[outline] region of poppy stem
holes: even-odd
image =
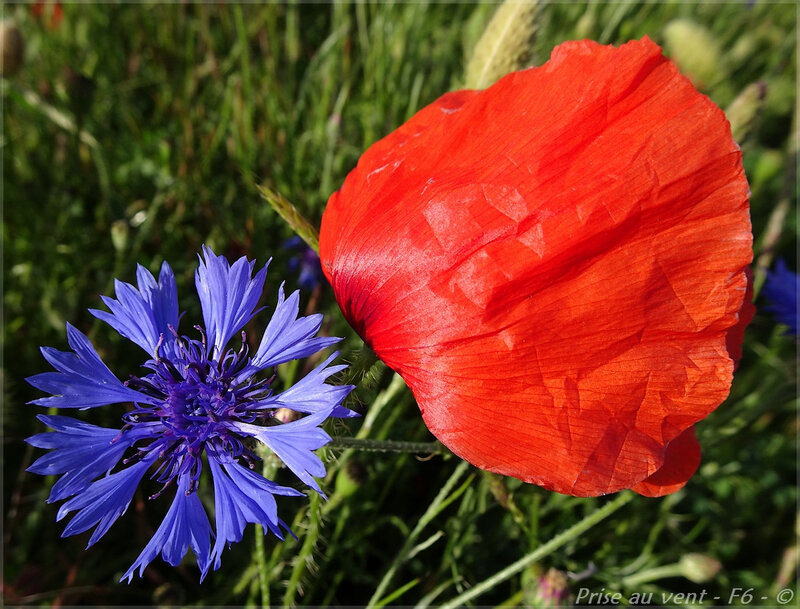
[[[624,491],[611,501],[605,504],[571,527],[556,536],[530,553],[461,594],[441,605],[441,609],[451,609],[455,607],[463,606],[472,599],[491,589],[500,583],[523,571],[526,567],[540,560],[585,532],[632,500],[635,495],[630,491]]]
[[[327,446],[328,448],[341,449],[353,449],[372,452],[394,452],[431,455],[436,454],[449,454],[449,452],[439,441],[427,442],[417,442],[391,441],[351,438],[334,438]]]

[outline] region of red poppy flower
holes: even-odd
[[[692,428],[728,396],[734,364],[732,359],[752,310],[742,313],[752,246],[747,187],[739,151],[723,113],[685,79],[648,38],[615,48],[584,41],[557,46],[546,65],[508,75],[484,91],[459,91],[445,95],[366,151],[339,191],[330,197],[319,237],[322,265],[346,318],[376,353],[408,382],[431,432],[455,453],[479,467],[580,497],[631,489],[646,495],[662,495],[679,489],[697,469],[701,452]]]

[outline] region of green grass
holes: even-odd
[[[37,454],[22,439],[42,430],[28,401],[39,395],[23,379],[47,368],[38,346],[65,347],[65,321],[89,333],[110,368],[122,376],[138,367],[138,353],[86,312],[113,289],[113,279],[133,280],[136,261],[153,270],[166,258],[177,272],[182,307],[191,321],[200,318],[191,278],[202,242],[229,256],[274,257],[268,280],[270,300],[282,275],[294,289],[281,245],[292,233],[256,190],[263,183],[287,197],[315,225],[328,198],[367,147],[462,80],[465,61],[494,10],[494,5],[371,2],[354,4],[188,5],[67,5],[62,25],[52,30],[25,5],[4,5],[5,17],[14,17],[26,41],[26,62],[19,73],[3,81],[3,273],[4,601],[9,604],[117,604],[258,605],[267,597],[272,604],[363,605],[371,598],[402,605],[446,603],[545,544],[610,500],[570,498],[464,466],[454,457],[326,449],[328,501],[279,498],[280,517],[292,524],[299,540],[257,539],[251,526],[202,586],[191,560],[174,569],[158,559],[131,585],[116,583],[156,528],[165,506],[137,495],[123,519],[94,547],[84,552],[87,535],[61,539],[56,507],[43,502],[53,481],[23,472]],[[573,597],[582,588],[633,593],[694,592],[705,590],[727,602],[733,588],[754,588],[752,605],[773,604],[783,562],[796,556],[796,343],[766,314],[758,314],[747,334],[743,358],[729,400],[697,427],[704,452],[702,467],[683,491],[659,500],[636,497],[600,523],[555,548],[469,602],[482,605],[536,603],[537,576],[550,568],[577,573],[596,566],[589,578],[569,583]],[[776,255],[793,260],[797,242],[795,171],[795,7],[791,4],[550,4],[542,9],[532,57],[541,64],[559,41],[584,37],[615,44],[646,35],[663,44],[666,25],[682,16],[706,28],[720,48],[714,79],[703,92],[725,109],[749,83],[764,82],[766,95],[741,146],[750,183],[758,278]],[[331,426],[333,435],[421,442],[432,440],[407,389],[378,365],[356,394],[368,417]],[[645,581],[646,571],[675,563],[690,552],[719,559],[724,569],[700,585],[678,575]],[[304,303],[327,314],[326,331],[348,337],[343,346],[345,360],[357,362],[360,345],[326,290]],[[115,425],[113,408],[85,413],[95,424]],[[284,370],[286,382],[302,371]]]

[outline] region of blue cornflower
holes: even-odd
[[[298,284],[301,288],[310,291],[317,287],[324,278],[319,257],[316,252],[303,241],[301,237],[297,236],[293,236],[283,244],[283,248],[287,250],[297,250],[297,253],[287,262],[287,269],[293,273],[299,271]]]
[[[769,304],[763,310],[771,312],[777,321],[788,326],[788,334],[798,336],[798,292],[800,292],[800,277],[789,269],[783,259],[777,259],[774,271],[768,271],[762,292]]]
[[[103,362],[86,336],[67,323],[67,337],[71,353],[43,347],[44,358],[57,370],[27,378],[30,384],[53,395],[31,402],[45,407],[85,409],[109,404],[132,403],[132,407],[122,415],[122,429],[101,428],[66,416],[39,415],[40,420],[55,431],[37,434],[26,440],[33,446],[52,450],[27,468],[41,475],[59,475],[47,502],[66,500],[57,513],[57,521],[75,511],[62,536],[77,534],[95,527],[88,545],[92,546],[127,509],[135,490],[146,473],[162,487],[149,498],[154,499],[170,488],[176,489],[173,501],[157,531],[122,579],[131,580],[137,568],[141,577],[146,566],[159,554],[174,567],[192,548],[203,579],[211,567],[218,570],[225,545],[241,540],[246,523],[258,523],[281,539],[288,527],[278,516],[274,495],[303,496],[297,489],[277,485],[252,471],[257,460],[250,438],[261,442],[283,461],[301,481],[322,495],[315,478],[325,475],[324,465],[313,452],[331,439],[320,427],[326,418],[356,416],[341,403],[353,387],[328,385],[325,380],[346,366],[331,364],[336,352],[293,386],[275,395],[267,370],[291,360],[304,358],[337,342],[340,338],[316,337],[323,316],[298,317],[299,293],[295,292],[286,299],[281,285],[277,305],[258,348],[251,356],[242,330],[242,348],[227,348],[227,343],[262,309],[255,309],[263,290],[267,266],[253,276],[254,263],[240,257],[233,265],[204,246],[195,280],[205,327],[195,326],[198,339],[180,335],[175,274],[165,261],[157,280],[141,265],[137,271],[138,289],[127,283],[115,282],[115,298],[102,297],[110,312],[91,309],[92,314],[141,347],[150,357],[142,366],[149,372],[122,383]],[[196,492],[206,465],[213,480],[215,525],[214,529]],[[282,425],[273,415],[283,407],[307,416]]]

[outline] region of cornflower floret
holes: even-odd
[[[767,272],[766,279],[763,288],[763,294],[768,304],[764,307],[765,311],[771,312],[776,320],[788,327],[785,333],[794,336],[798,336],[798,296],[800,292],[800,277],[789,269],[784,259],[780,258],[777,261],[773,270]]]
[[[255,309],[263,291],[267,265],[253,276],[255,262],[240,257],[233,265],[204,245],[195,279],[204,321],[193,338],[178,333],[179,315],[174,272],[164,261],[157,280],[141,264],[137,270],[137,286],[115,281],[115,298],[101,297],[110,311],[89,310],[151,356],[142,366],[149,372],[122,383],[102,361],[86,335],[67,323],[68,353],[43,346],[42,355],[57,370],[29,377],[29,384],[52,395],[30,402],[45,407],[84,409],[111,404],[133,404],[122,417],[122,429],[103,428],[65,416],[40,414],[38,418],[54,431],[34,435],[26,441],[36,447],[52,450],[35,461],[27,470],[44,475],[59,475],[47,502],[66,500],[57,513],[57,521],[75,511],[62,536],[77,534],[95,527],[88,546],[99,540],[127,508],[145,473],[161,487],[149,499],[155,499],[173,487],[176,494],[158,530],[122,578],[130,581],[138,568],[139,576],[157,555],[175,567],[191,547],[204,579],[211,567],[218,570],[225,545],[241,540],[246,524],[258,523],[281,539],[289,527],[278,517],[275,495],[303,496],[298,490],[276,484],[253,471],[259,456],[253,451],[251,438],[263,443],[304,483],[322,495],[315,478],[326,475],[323,463],[313,452],[331,440],[320,426],[327,418],[356,416],[341,404],[353,387],[329,385],[325,380],[346,366],[330,364],[339,353],[334,353],[293,386],[276,395],[271,387],[276,375],[268,372],[279,364],[310,356],[342,339],[318,336],[322,315],[299,317],[299,292],[286,298],[281,284],[275,310],[257,349],[251,356],[242,328],[262,309]],[[205,464],[213,480],[215,523],[214,529],[197,494]],[[283,407],[307,415],[293,422],[281,423],[274,413]],[[226,346],[239,332],[243,341],[240,348]]]

